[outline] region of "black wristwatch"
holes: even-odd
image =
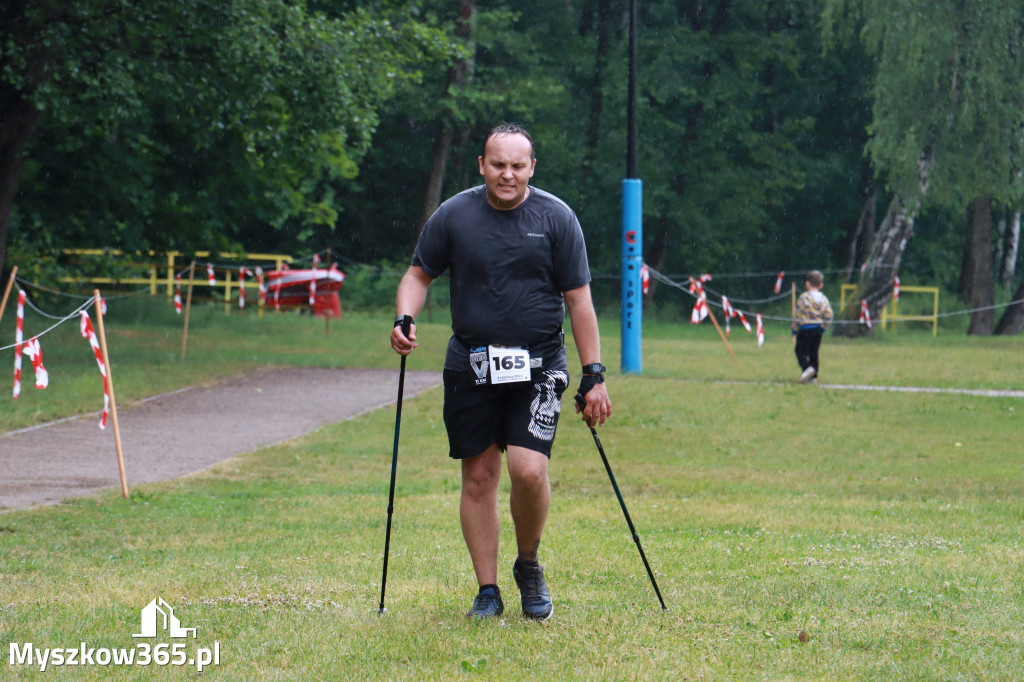
[[[403,330],[410,328],[414,321],[413,317],[408,315],[400,315],[395,318],[394,328],[395,327],[403,326]]]
[[[600,363],[592,363],[583,366],[582,371],[584,375],[591,375],[597,377],[599,383],[604,381],[603,373],[607,371],[607,367]]]

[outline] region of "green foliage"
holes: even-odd
[[[37,3],[25,12],[23,28],[8,45],[9,71],[20,75],[14,82],[47,114],[25,168],[15,238],[26,240],[35,231],[53,232],[62,245],[102,245],[128,249],[219,248],[263,231],[335,224],[338,216],[335,182],[354,177],[378,123],[378,109],[403,84],[418,80],[422,66],[447,57],[449,44],[441,33],[415,21],[397,21],[359,9],[335,17],[277,0],[240,0],[230,3],[180,2],[118,3],[78,0],[62,11],[65,3]],[[26,76],[41,70],[47,74],[31,82]]]
[[[477,3],[468,42],[457,33],[460,2],[352,0],[340,2],[237,0],[228,3],[101,0],[48,1],[5,5],[3,51],[5,81],[30,96],[47,114],[28,152],[10,241],[21,266],[66,246],[299,252],[326,248],[358,263],[407,262],[414,244],[439,134],[452,131],[442,198],[480,182],[476,159],[485,133],[500,120],[522,121],[536,138],[539,161],[533,183],[564,198],[581,217],[595,274],[614,276],[620,268],[621,183],[626,163],[627,2]],[[1011,209],[1020,198],[1022,83],[1020,53],[1022,19],[1018,3],[905,0],[709,0],[697,3],[656,0],[639,4],[639,174],[644,183],[645,255],[663,273],[747,272],[842,268],[873,172],[885,182],[877,205],[886,206],[885,191],[915,191],[921,150],[929,152],[935,210],[910,246],[903,272],[921,278],[944,277],[960,260],[958,205],[983,191]],[[617,286],[598,286],[602,306],[616,305]],[[470,77],[452,86],[449,71],[465,67]],[[656,305],[671,305],[671,293],[655,289]],[[754,298],[755,283],[729,293]]]
[[[822,57],[814,2],[786,3],[783,9],[767,10],[762,2],[710,3],[698,18],[669,1],[642,3],[639,60],[640,175],[644,183],[645,234],[648,254],[665,272],[758,270],[797,260],[809,267],[840,260],[859,209],[867,108],[863,101],[868,73],[859,47]],[[392,101],[382,119],[381,133],[361,170],[358,189],[348,198],[357,221],[339,227],[337,235],[352,246],[356,259],[401,258],[411,252],[442,98],[462,124],[447,167],[444,197],[479,182],[476,160],[484,133],[498,120],[517,119],[527,125],[537,142],[539,161],[533,183],[564,198],[579,213],[587,238],[594,272],[618,272],[621,223],[621,184],[625,163],[627,36],[619,17],[625,5],[612,3],[608,42],[598,78],[598,3],[527,6],[499,3],[481,8],[473,36],[478,40],[473,84],[453,97],[443,94],[443,73],[427,77],[428,97],[422,87]],[[589,147],[592,130],[596,130],[596,147]]]
[[[342,296],[343,305],[362,311],[384,311],[391,315],[394,311],[395,295],[401,278],[408,267],[408,262],[395,262],[382,260],[376,263],[354,263],[344,268],[346,279]],[[430,305],[446,308],[450,301],[449,281],[447,276],[443,276],[434,281],[428,292],[428,300]]]
[[[1024,116],[1024,62],[1020,51],[1024,37],[1024,10],[1019,3],[991,1],[973,2],[918,0],[825,0],[824,9],[825,30],[837,40],[849,40],[856,31],[877,65],[872,84],[873,113],[868,151],[877,172],[905,197],[920,195],[919,166],[923,154],[929,163],[929,196],[943,205],[960,209],[981,194],[1016,205],[1024,195],[1020,172],[1024,165],[1024,137],[1020,134]]]

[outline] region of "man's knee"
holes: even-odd
[[[501,465],[500,451],[495,446],[476,456],[462,460],[462,490],[464,495],[475,497],[490,495],[496,491],[500,477]]]
[[[540,486],[546,486],[548,481],[548,460],[546,456],[539,452],[518,448],[514,449],[509,447],[509,473],[513,485],[529,488]]]

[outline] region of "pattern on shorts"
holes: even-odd
[[[544,372],[544,382],[536,384],[538,392],[531,404],[531,420],[528,426],[528,431],[536,438],[550,442],[554,437],[555,431],[560,410],[560,396],[559,383],[563,391],[568,384],[568,376],[566,372],[549,370]]]

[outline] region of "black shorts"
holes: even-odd
[[[445,369],[443,374],[445,391],[443,415],[450,443],[450,456],[456,460],[478,455],[495,442],[504,450],[510,445],[528,448],[550,457],[561,406],[561,397],[568,385],[568,375],[565,371],[553,370],[535,372],[531,381],[499,385],[475,386],[475,375],[469,371],[457,371]]]

